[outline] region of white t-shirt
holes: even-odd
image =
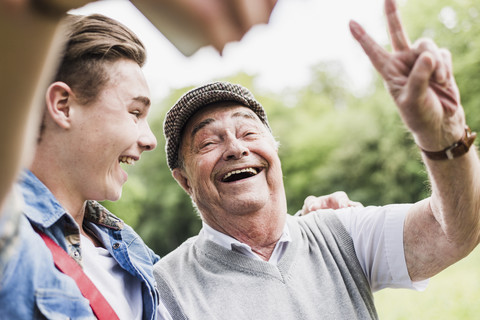
[[[91,240],[81,234],[82,263],[84,272],[95,285],[105,298],[121,320],[141,320],[143,312],[143,304],[140,280],[131,275],[121,267],[105,248],[101,247],[95,247]]]
[[[405,258],[403,239],[404,223],[407,212],[411,208],[412,204],[396,204],[380,207],[371,206],[367,207],[350,207],[334,211],[352,238],[354,245],[357,257],[373,291],[375,292],[384,288],[403,288],[412,289],[420,291],[424,290],[428,284],[428,280],[416,282],[412,282],[409,276]]]

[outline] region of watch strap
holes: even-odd
[[[440,151],[428,151],[421,149],[424,154],[428,158],[432,160],[450,160],[461,156],[467,153],[476,138],[477,134],[471,130],[467,125],[465,128],[465,132],[461,139],[450,146]]]

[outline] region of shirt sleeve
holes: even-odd
[[[424,290],[428,284],[428,280],[417,282],[412,282],[409,276],[404,253],[403,238],[404,221],[411,204],[402,204],[398,205],[390,205],[382,207],[352,207],[336,211],[339,218],[352,238],[358,259],[373,291],[377,291],[386,288],[403,288],[412,289],[420,291]]]
[[[3,274],[3,271],[8,261],[16,251],[17,244],[19,243],[19,235],[20,219],[22,212],[23,201],[22,200],[21,194],[15,187],[7,198],[3,208],[1,208],[2,212],[0,216],[0,274]]]

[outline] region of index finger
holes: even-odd
[[[352,34],[362,47],[364,51],[367,55],[375,68],[383,77],[384,75],[384,69],[383,67],[386,61],[388,60],[390,53],[388,52],[371,38],[359,24],[351,19],[350,24],[350,29]]]
[[[408,36],[405,31],[401,22],[400,14],[397,8],[395,0],[385,0],[385,12],[388,24],[388,27],[393,49],[395,51],[401,51],[406,50],[410,48],[410,42]]]

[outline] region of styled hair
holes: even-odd
[[[122,59],[128,59],[136,62],[141,68],[146,60],[146,54],[145,47],[136,35],[125,26],[117,21],[100,14],[93,14],[88,16],[74,15],[68,15],[63,21],[65,29],[65,42],[63,54],[54,81],[61,81],[70,86],[82,103],[88,103],[94,100],[109,80],[108,75],[105,71],[104,65]]]

